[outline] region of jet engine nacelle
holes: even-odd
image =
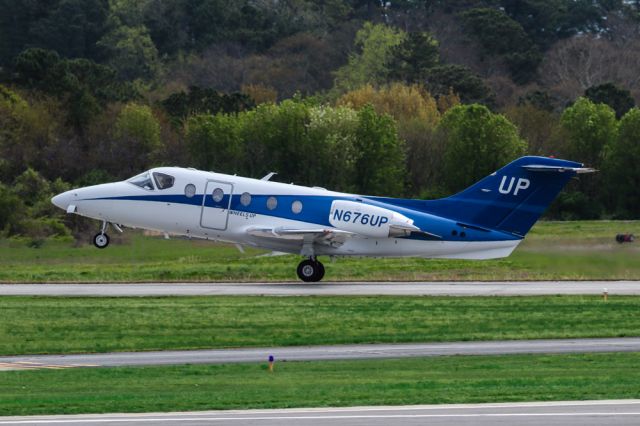
[[[329,218],[330,224],[338,229],[376,238],[381,238],[403,236],[407,236],[413,231],[419,231],[419,228],[413,225],[413,220],[401,214],[388,209],[357,202],[341,200],[337,200],[332,202]]]

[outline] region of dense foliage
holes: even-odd
[[[430,0],[381,2],[370,0],[277,1],[161,0],[0,0],[0,191],[0,230],[3,235],[65,235],[62,215],[47,207],[50,194],[68,187],[122,179],[158,164],[191,166],[258,177],[270,171],[278,171],[280,180],[353,192],[425,198],[454,192],[521,154],[550,155],[581,161],[602,171],[570,185],[549,214],[563,218],[610,217],[639,218],[640,110],[634,107],[640,99],[640,17],[639,3],[616,0],[470,0],[450,1]]]

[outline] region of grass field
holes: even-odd
[[[269,374],[264,364],[195,365],[148,367],[15,371],[2,372],[0,384],[0,415],[73,413],[176,411],[216,409],[419,404],[555,400],[616,399],[640,397],[640,353],[618,353],[612,354],[560,355],[472,356],[384,360],[276,363],[275,372]]]
[[[615,296],[605,303],[597,296],[494,297],[176,297],[107,298],[0,297],[0,355],[325,344],[628,336],[640,336],[640,298]],[[0,373],[0,415],[108,412],[136,412],[238,408],[253,408],[591,399],[640,397],[640,353],[463,357],[387,360],[277,363],[275,375],[267,373],[265,365],[251,364],[14,371]],[[47,241],[41,248],[30,248],[24,241],[0,240],[0,282],[237,281],[294,280],[298,256],[265,257],[263,251],[248,249],[242,254],[233,246],[179,239],[168,241],[131,232],[117,238],[106,251],[87,246],[76,247],[69,241]],[[490,261],[463,261],[408,259],[340,259],[327,265],[327,280],[640,279],[640,243],[617,245],[613,239],[616,233],[640,233],[640,222],[541,222],[510,258]]]
[[[25,241],[0,240],[0,282],[82,282],[207,281],[265,281],[297,280],[295,270],[300,256],[263,256],[266,252],[248,248],[243,255],[234,246],[202,241],[145,237],[138,233],[128,232],[122,237],[114,235],[114,243],[103,251],[88,245],[76,247],[72,242],[49,241],[39,248],[29,248]],[[591,222],[539,222],[521,245],[508,259],[481,261],[415,259],[362,259],[342,258],[333,263],[324,258],[327,271],[325,280],[534,280],[547,279],[640,279],[640,242],[621,245],[614,242],[615,233],[633,233],[640,236],[640,221],[628,222],[595,221]]]
[[[605,302],[598,296],[507,297],[261,297],[257,296],[231,297],[78,298],[32,297],[0,297],[0,354],[56,353],[269,346],[391,342],[412,342],[585,337],[640,336],[640,298],[631,296],[615,296]]]

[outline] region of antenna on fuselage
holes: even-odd
[[[271,172],[260,179],[264,181],[269,181],[273,176],[277,174],[277,172]]]

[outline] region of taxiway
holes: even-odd
[[[519,282],[343,282],[337,283],[325,282],[312,284],[298,283],[171,283],[75,284],[0,284],[0,296],[17,295],[58,296],[195,296],[218,295],[260,295],[283,296],[326,295],[340,295],[363,296],[375,295],[492,296],[574,295],[581,294],[599,295],[606,291],[611,295],[640,295],[640,281],[523,281]]]
[[[195,426],[217,424],[225,424],[239,426],[259,425],[264,426],[294,425],[309,426],[330,426],[337,425],[360,426],[385,426],[391,424],[414,425],[430,425],[495,426],[517,424],[521,426],[543,425],[550,426],[598,426],[603,425],[628,426],[640,424],[640,400],[611,400],[607,401],[582,401],[443,405],[329,408],[187,412],[131,414],[108,414],[0,417],[0,425],[48,425],[59,424],[115,426],[149,424],[165,425],[172,424],[186,424]]]
[[[376,344],[280,347],[200,350],[127,352],[59,355],[25,355],[0,357],[0,370],[35,368],[102,367],[157,365],[243,363],[258,362],[266,362],[270,354],[278,361],[314,361],[368,359],[388,359],[395,358],[470,355],[543,354],[556,354],[602,352],[640,352],[640,337],[628,338],[559,339],[428,343],[396,344]]]

